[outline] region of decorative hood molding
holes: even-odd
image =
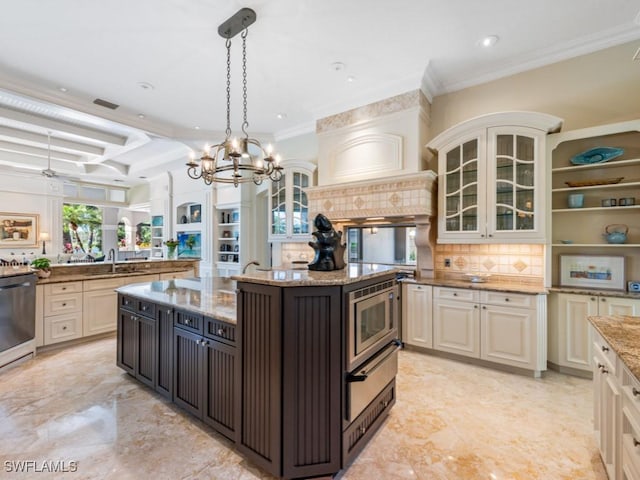
[[[349,220],[356,221],[365,221],[371,219],[398,217],[435,216],[437,211],[435,200],[435,193],[437,182],[437,174],[429,170],[407,175],[397,176],[384,179],[359,181],[328,186],[309,187],[305,190],[309,200],[309,207],[312,219],[318,212],[323,214],[333,221],[344,222]]]

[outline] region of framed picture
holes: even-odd
[[[618,290],[625,290],[625,256],[572,255],[560,255],[560,285],[587,288]]]
[[[220,260],[221,262],[225,262],[227,261],[227,257],[229,257],[225,254],[221,255],[220,256]]]
[[[0,212],[0,248],[27,247],[37,247],[39,236],[39,215],[35,214],[15,213],[4,213]]]
[[[200,204],[190,205],[190,223],[201,223],[201,206]]]

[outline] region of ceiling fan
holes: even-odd
[[[57,173],[53,170],[51,168],[51,132],[47,130],[48,148],[47,157],[48,163],[47,168],[41,171],[42,175],[48,178],[52,178],[57,176]]]

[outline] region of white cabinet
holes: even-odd
[[[567,373],[577,373],[566,369],[574,369],[580,372],[592,372],[592,344],[591,331],[587,317],[601,315],[640,315],[640,300],[631,298],[569,293],[552,292],[550,296],[549,321],[549,360],[552,365]]]
[[[35,335],[36,347],[40,347],[44,345],[44,285],[36,285],[35,316]]]
[[[621,385],[622,393],[621,444],[621,475],[623,480],[635,480],[640,479],[640,382],[634,375],[630,373],[626,366],[622,366],[622,381]]]
[[[433,348],[439,350],[533,371],[537,377],[546,367],[546,299],[544,295],[534,295],[507,293],[492,291],[480,291],[443,287],[434,287],[433,312]]]
[[[151,218],[151,258],[163,258],[164,227],[164,215],[153,215]]]
[[[316,166],[309,162],[295,161],[285,161],[280,164],[283,168],[281,181],[273,182],[269,185],[269,241],[308,241],[312,230],[312,221],[309,217],[309,204],[305,188],[313,186],[313,176]]]
[[[614,351],[592,326],[593,345],[594,416],[594,423],[595,439],[600,451],[601,457],[610,480],[616,480],[622,478],[620,474],[621,468],[621,429],[622,419],[621,415],[622,401],[620,383],[617,376],[618,358]]]
[[[217,208],[217,214],[218,218],[216,224],[216,265],[219,272],[226,271],[226,275],[219,274],[219,276],[228,276],[235,273],[239,273],[241,263],[241,248],[240,233],[241,229],[240,216],[240,205],[231,205],[224,208]]]
[[[403,283],[402,328],[403,342],[407,344],[427,348],[433,348],[433,343],[432,302],[432,291],[433,287],[426,285]]]
[[[82,332],[83,336],[87,336],[115,331],[117,327],[117,322],[118,306],[116,288],[120,287],[125,282],[124,278],[113,278],[109,279],[100,279],[83,281],[83,319]]]
[[[78,281],[44,285],[44,316],[43,320],[44,328],[44,345],[48,345],[82,337],[82,282]]]
[[[497,241],[505,243],[514,242],[545,243],[545,196],[540,186],[544,184],[545,174],[545,140],[547,133],[559,128],[563,120],[553,116],[531,112],[503,112],[474,118],[453,127],[440,134],[429,143],[428,147],[438,153],[439,188],[438,215],[438,243],[483,243]]]

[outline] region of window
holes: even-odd
[[[94,206],[82,204],[73,204],[65,203],[63,206],[63,243],[64,253],[81,254],[94,254],[103,252],[102,241],[102,228],[103,218],[101,208]]]

